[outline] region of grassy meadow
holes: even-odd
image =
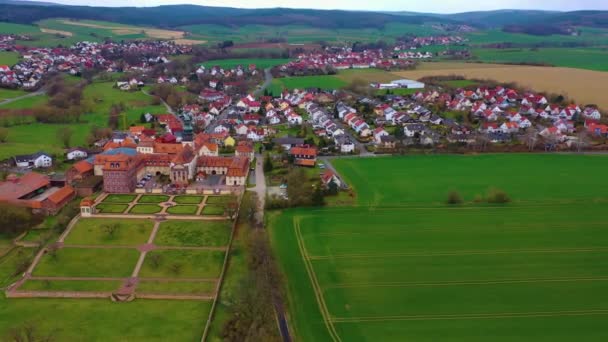
[[[256,65],[258,69],[264,69],[269,68],[288,63],[291,59],[279,59],[247,58],[245,59],[234,59],[212,60],[207,61],[201,64],[206,68],[210,68],[216,66],[218,66],[224,69],[229,69],[234,68],[240,65],[241,66],[246,69],[252,64]]]
[[[473,55],[484,62],[501,63],[544,63],[560,67],[565,67],[604,71],[608,71],[608,49],[604,48],[543,48],[539,49],[473,49]]]
[[[608,157],[584,155],[531,155],[512,154],[468,156],[415,156],[365,159],[338,159],[331,162],[357,194],[357,206],[317,209],[294,209],[270,214],[270,227],[273,246],[287,278],[292,332],[302,340],[385,341],[487,341],[515,341],[528,340],[567,341],[577,338],[598,342],[608,335],[608,330],[603,323],[608,315],[608,274],[604,266],[608,260],[608,230],[600,215],[608,202],[608,196],[595,185],[604,183],[602,171],[608,164]],[[512,199],[511,203],[500,205],[475,202],[476,197],[483,198],[490,187],[503,189]],[[453,206],[445,204],[449,190],[456,190],[463,196],[464,204]]]
[[[0,145],[0,160],[19,154],[32,153],[43,150],[48,153],[63,154],[63,147],[56,135],[60,127],[69,126],[73,131],[71,146],[84,146],[90,130],[93,126],[107,127],[111,104],[125,104],[125,110],[121,113],[118,124],[120,129],[126,129],[132,124],[140,124],[140,115],[144,113],[159,114],[166,113],[166,108],[161,105],[152,105],[152,97],[140,92],[124,92],[114,88],[114,82],[94,82],[86,87],[83,93],[83,100],[88,103],[91,109],[90,113],[83,114],[80,118],[80,122],[64,124],[50,124],[36,123],[16,125],[8,127],[9,131],[8,141]],[[49,100],[45,94],[21,99],[10,103],[0,104],[0,109],[28,109],[44,104]],[[0,92],[0,98],[4,93]]]

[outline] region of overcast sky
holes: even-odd
[[[458,12],[503,9],[536,9],[566,11],[586,9],[597,9],[608,10],[608,0],[504,0],[478,1],[448,0],[332,0],[246,0],[131,0],[47,0],[52,2],[75,5],[108,6],[154,6],[170,4],[182,4],[186,3],[211,6],[218,6],[248,8],[284,7],[295,8],[338,9],[361,10],[433,12],[438,13],[454,13]]]

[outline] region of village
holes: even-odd
[[[284,90],[278,95],[247,91],[263,80],[263,72],[254,64],[225,68],[200,64],[188,75],[164,71],[158,77],[120,78],[114,86],[123,91],[140,91],[145,85],[166,84],[172,87],[195,81],[202,85],[195,101],[173,108],[165,114],[142,113],[142,123],[113,133],[89,146],[71,147],[62,158],[73,164],[54,176],[12,176],[3,184],[2,201],[26,206],[34,210],[51,214],[76,195],[86,197],[100,190],[106,193],[150,193],[193,194],[229,192],[248,186],[250,170],[255,169],[255,160],[264,156],[287,161],[295,167],[318,168],[317,158],[330,156],[416,153],[426,151],[532,151],[538,148],[548,151],[587,147],[592,139],[607,136],[608,130],[597,107],[553,102],[545,95],[528,90],[511,88],[496,84],[449,87],[442,80],[418,81],[405,79],[369,83],[369,90],[379,89],[387,92],[383,95],[370,96],[344,90],[324,90],[317,88]],[[165,42],[95,43],[80,42],[69,48],[42,49],[13,46],[8,38],[7,46],[23,54],[23,61],[11,68],[1,67],[3,85],[34,88],[47,72],[58,71],[76,75],[88,68],[99,67],[108,72],[127,72],[131,75],[141,75],[155,65],[169,63],[172,56],[188,53],[188,47]],[[415,60],[433,56],[397,44],[393,49],[399,53],[395,56],[389,51],[327,48],[324,53],[302,53],[294,60],[273,68],[278,77],[327,68],[335,70],[410,68],[415,66]],[[33,154],[13,156],[12,162],[16,170],[53,170],[53,156],[43,150]],[[435,44],[463,43],[457,36],[414,38],[410,42],[419,47]],[[118,57],[129,53],[141,56],[130,63]],[[408,89],[408,95],[392,95],[392,90]],[[327,171],[319,170],[320,180],[331,176]],[[21,192],[12,191],[16,184],[24,185]]]

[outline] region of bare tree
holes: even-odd
[[[544,137],[545,143],[545,151],[553,151],[558,143],[559,142],[559,138],[557,134],[551,133]]]
[[[590,138],[588,133],[585,129],[581,129],[577,134],[577,143],[576,141],[577,150],[579,153],[590,144]]]
[[[538,131],[537,129],[533,127],[529,127],[526,131],[524,135],[524,140],[526,144],[528,147],[529,151],[533,151],[537,144],[538,140]]]
[[[114,237],[116,233],[116,232],[120,226],[118,223],[110,223],[102,225],[102,228],[110,238]]]
[[[480,132],[478,132],[475,136],[475,140],[476,144],[480,150],[481,151],[485,151],[487,147],[487,146],[490,142],[490,139],[487,134]]]
[[[73,136],[73,131],[71,128],[67,127],[63,127],[57,130],[57,138],[65,148],[69,148],[71,144],[72,134]]]

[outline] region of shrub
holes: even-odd
[[[450,191],[448,195],[447,203],[452,205],[459,204],[463,203],[463,199],[459,192],[455,191]]]
[[[489,190],[487,198],[487,202],[489,203],[502,204],[507,203],[511,201],[508,195],[503,191],[499,189],[493,188]]]

